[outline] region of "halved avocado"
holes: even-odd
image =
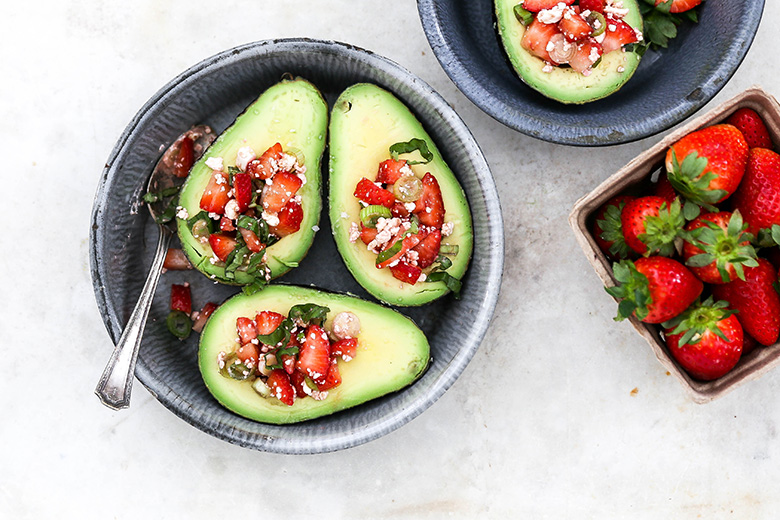
[[[417,138],[425,141],[434,158],[426,164],[411,165],[413,172],[420,178],[428,171],[436,178],[441,188],[445,211],[445,222],[453,222],[453,234],[443,239],[442,244],[458,245],[458,253],[451,257],[452,265],[446,272],[458,280],[465,274],[471,255],[473,244],[472,220],[466,196],[453,173],[443,159],[436,145],[409,109],[392,94],[373,84],[356,84],[345,90],[337,100],[332,111],[330,126],[329,195],[331,228],[340,253],[347,267],[358,282],[370,293],[381,301],[397,306],[418,306],[432,301],[450,292],[444,282],[418,282],[412,285],[397,280],[387,268],[377,269],[375,265],[377,255],[368,250],[362,241],[350,242],[350,227],[353,222],[359,223],[361,206],[354,193],[357,184],[363,176],[374,180],[380,163],[390,157],[389,149],[393,144]]]
[[[235,165],[237,151],[242,147],[250,145],[259,156],[278,141],[286,152],[294,149],[303,153],[306,181],[299,191],[304,215],[300,230],[281,239],[266,250],[271,277],[275,278],[285,273],[305,256],[313,241],[322,206],[320,164],[326,141],[328,106],[315,86],[301,78],[284,80],[268,89],[241,114],[229,128],[224,131],[192,168],[180,193],[179,205],[185,208],[190,218],[200,212],[200,200],[213,171],[205,163],[211,157],[222,157],[225,170]],[[193,265],[207,276],[222,283],[241,285],[252,283],[255,278],[238,269],[233,279],[225,278],[225,267],[211,263],[212,252],[208,243],[200,243],[192,234],[185,219],[177,218],[178,232],[183,248]]]
[[[420,377],[427,367],[430,359],[430,347],[424,334],[410,319],[386,307],[345,295],[335,294],[294,286],[272,285],[250,296],[240,294],[228,300],[213,313],[201,334],[199,353],[199,365],[205,383],[209,390],[222,405],[240,415],[257,421],[278,424],[294,423],[326,415],[358,405],[370,400],[404,388]],[[219,352],[234,350],[237,336],[236,321],[239,316],[254,318],[259,311],[268,310],[286,315],[293,305],[312,303],[330,308],[324,327],[329,331],[332,318],[341,312],[349,311],[358,316],[360,323],[357,354],[350,362],[337,361],[342,381],[340,385],[329,390],[327,398],[319,401],[309,397],[295,400],[293,405],[289,406],[272,397],[265,398],[256,392],[249,381],[238,381],[222,375],[218,365]]]
[[[640,55],[632,51],[614,51],[604,55],[588,77],[567,67],[553,67],[551,72],[544,72],[545,61],[535,56],[522,47],[521,42],[526,28],[515,16],[514,7],[519,4],[519,0],[495,0],[498,31],[508,57],[515,71],[525,83],[545,96],[566,104],[580,104],[600,99],[610,95],[619,89],[631,78],[640,61]],[[636,0],[622,0],[624,8],[630,10],[623,20],[636,30],[643,31],[643,20]]]

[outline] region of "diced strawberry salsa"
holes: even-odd
[[[543,72],[552,72],[555,67],[567,66],[585,76],[590,75],[602,56],[617,51],[622,51],[624,45],[643,41],[642,35],[623,20],[628,13],[621,0],[524,0],[514,8],[518,18],[526,26],[521,43],[525,50],[545,61]]]
[[[227,278],[238,269],[246,269],[249,274],[257,273],[268,281],[270,274],[262,258],[253,259],[254,255],[264,255],[265,249],[280,239],[299,231],[304,216],[299,191],[306,182],[306,167],[300,163],[296,155],[285,153],[280,143],[276,143],[258,157],[251,147],[242,147],[237,153],[234,166],[226,166],[223,158],[211,157],[205,163],[213,171],[199,203],[201,211],[197,216],[179,216],[187,219],[194,236],[202,243],[210,246],[214,256],[209,260],[216,265],[225,265]]]
[[[263,310],[254,317],[237,317],[235,345],[220,353],[217,360],[221,373],[226,377],[248,382],[263,397],[276,399],[291,407],[296,400],[308,397],[318,400],[326,400],[329,390],[341,384],[342,380],[339,370],[339,363],[351,361],[358,353],[359,318],[351,312],[338,313],[328,325],[326,321],[330,309],[313,304],[295,305],[286,316],[269,310]]]
[[[429,171],[419,178],[406,161],[393,156],[380,163],[374,180],[364,177],[357,183],[354,194],[362,209],[359,221],[350,223],[350,242],[355,243],[360,239],[369,251],[377,255],[375,264],[378,269],[389,269],[394,278],[404,283],[412,285],[427,280],[427,274],[422,270],[432,266],[440,254],[442,238],[451,235],[455,223],[445,223],[445,208],[439,183]]]

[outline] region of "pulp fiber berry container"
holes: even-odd
[[[745,107],[755,110],[764,121],[776,148],[780,147],[780,105],[776,99],[759,87],[754,86],[674,131],[650,149],[646,150],[576,203],[569,216],[569,222],[579,243],[599,277],[606,286],[616,286],[611,267],[612,263],[597,246],[592,231],[596,211],[609,199],[620,194],[650,194],[651,183],[659,173],[665,174],[664,161],[668,148],[686,135],[696,130],[723,122],[738,109]],[[756,379],[780,363],[780,342],[768,347],[758,347],[743,357],[733,370],[720,378],[712,381],[702,381],[691,378],[670,355],[662,338],[660,326],[643,323],[631,316],[630,321],[639,334],[647,341],[660,363],[680,381],[690,398],[697,403],[705,403],[722,396],[745,382]]]

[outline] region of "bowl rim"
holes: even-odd
[[[291,454],[325,453],[357,446],[388,434],[415,418],[429,407],[451,387],[473,357],[485,336],[499,297],[504,263],[504,238],[503,221],[497,189],[486,159],[475,138],[462,119],[440,94],[420,78],[390,59],[354,45],[335,41],[306,38],[283,38],[256,41],[230,48],[198,62],[173,78],[146,101],[122,132],[109,155],[101,175],[91,213],[89,259],[93,288],[98,308],[110,337],[115,344],[121,335],[122,323],[110,303],[101,266],[101,246],[103,242],[98,232],[108,187],[118,168],[117,160],[125,151],[128,141],[152,110],[165,101],[168,94],[186,79],[232,60],[237,61],[251,57],[256,60],[281,53],[310,52],[333,53],[348,56],[368,67],[377,69],[414,90],[433,108],[467,153],[490,220],[485,232],[490,247],[486,254],[490,266],[482,300],[469,335],[470,341],[464,345],[425,391],[408,406],[395,413],[387,414],[360,430],[312,442],[291,441],[279,436],[255,434],[248,439],[245,431],[238,437],[234,427],[220,428],[204,423],[205,416],[193,414],[185,401],[159,378],[139,358],[135,376],[158,401],[180,418],[204,432],[233,444],[262,451]]]
[[[641,131],[626,125],[616,133],[614,128],[588,128],[573,127],[572,135],[555,134],[558,126],[554,124],[532,125],[528,121],[534,121],[523,116],[516,107],[497,98],[476,79],[464,62],[462,55],[450,46],[444,35],[440,13],[442,0],[417,0],[418,11],[425,35],[434,54],[448,77],[469,100],[492,118],[510,128],[535,138],[553,143],[575,146],[607,146],[632,142],[663,132],[696,113],[722,89],[736,72],[746,56],[756,35],[763,13],[765,0],[756,0],[746,8],[744,23],[739,24],[737,37],[731,43],[734,59],[720,61],[708,77],[706,82],[699,86],[700,94],[690,99],[682,98],[666,112],[651,119],[643,119],[643,123],[652,122]],[[486,0],[493,4],[495,0]]]

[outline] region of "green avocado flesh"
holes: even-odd
[[[441,189],[445,212],[444,222],[454,222],[453,235],[443,238],[442,244],[458,245],[458,254],[450,257],[453,265],[446,272],[458,279],[462,278],[468,266],[473,246],[472,220],[465,194],[454,175],[442,158],[436,145],[409,109],[390,93],[372,84],[357,84],[344,91],[336,102],[332,111],[329,136],[330,142],[329,179],[330,223],[339,251],[347,267],[358,282],[376,298],[392,305],[405,306],[418,306],[432,301],[450,292],[443,281],[418,282],[413,285],[396,280],[388,268],[376,269],[376,257],[359,238],[354,244],[350,242],[350,224],[359,223],[361,206],[354,194],[357,184],[363,176],[373,180],[376,176],[379,164],[390,157],[389,146],[417,138],[425,140],[434,157],[431,162],[410,166],[416,176],[421,178],[428,171],[437,179]]]
[[[302,199],[303,219],[299,231],[284,237],[266,249],[272,279],[282,275],[305,256],[313,241],[322,206],[320,164],[326,141],[328,108],[319,91],[308,81],[298,78],[293,80],[284,80],[268,89],[242,113],[230,127],[224,131],[192,168],[180,194],[179,205],[185,208],[190,218],[200,212],[200,200],[213,172],[205,163],[210,157],[222,157],[225,171],[236,163],[236,154],[241,147],[250,146],[258,156],[276,143],[281,143],[285,152],[293,149],[303,152],[306,182],[299,190]],[[178,232],[183,249],[195,267],[209,277],[220,282],[237,285],[252,283],[255,278],[238,269],[234,279],[227,279],[224,266],[211,264],[212,251],[208,243],[200,243],[192,234],[185,220],[177,218]]]
[[[388,308],[352,297],[293,286],[273,285],[250,296],[240,294],[228,300],[214,312],[201,334],[199,353],[199,365],[205,383],[209,390],[222,405],[240,415],[256,421],[278,424],[294,423],[326,415],[355,406],[406,387],[420,377],[427,367],[430,357],[430,347],[424,334],[410,319]],[[249,381],[238,381],[221,375],[218,364],[219,352],[231,352],[236,346],[236,321],[238,317],[254,317],[258,313],[267,309],[285,315],[293,305],[312,303],[330,308],[324,328],[330,330],[331,320],[339,313],[349,311],[358,316],[360,322],[357,355],[350,361],[337,360],[342,381],[340,385],[329,390],[327,398],[318,401],[310,397],[296,399],[293,405],[289,406],[272,397],[264,398],[255,391]]]
[[[572,104],[579,104],[597,100],[606,97],[620,89],[631,77],[639,64],[640,56],[634,52],[622,52],[618,50],[603,55],[600,62],[587,77],[567,67],[555,67],[548,73],[543,71],[545,61],[535,56],[522,47],[521,42],[526,29],[515,16],[514,9],[519,0],[495,0],[498,31],[505,50],[515,71],[526,84],[548,97],[563,103]],[[643,27],[642,17],[636,0],[622,0],[624,8],[630,10],[623,20],[637,30],[641,31]],[[623,71],[618,71],[621,66]]]

